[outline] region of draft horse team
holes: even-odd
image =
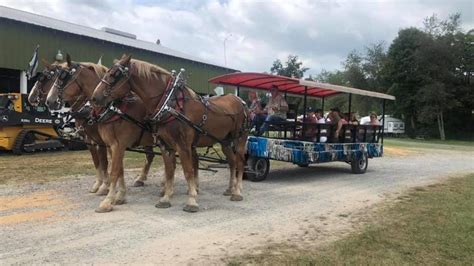
[[[29,102],[34,105],[45,103],[51,110],[61,109],[67,103],[70,107],[70,113],[88,145],[97,173],[95,182],[89,192],[107,195],[96,210],[98,212],[110,212],[113,206],[126,203],[126,192],[123,163],[125,151],[132,147],[143,147],[146,154],[146,162],[141,174],[134,182],[133,186],[143,186],[154,158],[153,147],[158,145],[164,161],[165,177],[161,184],[161,196],[155,207],[166,208],[171,207],[170,200],[173,194],[177,154],[179,156],[188,186],[188,199],[183,211],[194,212],[199,210],[197,199],[199,184],[197,147],[210,147],[219,142],[230,168],[229,185],[223,194],[229,196],[232,201],[242,201],[242,182],[246,160],[245,156],[249,125],[249,110],[241,99],[234,95],[217,96],[208,98],[201,97],[185,84],[184,70],[171,73],[161,67],[123,55],[110,69],[93,63],[75,63],[68,54],[66,63],[45,64],[45,69],[40,74],[28,98]]]

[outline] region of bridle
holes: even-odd
[[[57,97],[56,101],[58,105],[63,106],[64,104],[63,98],[63,94],[67,87],[68,87],[75,82],[78,86],[80,91],[83,92],[83,89],[81,85],[77,80],[83,68],[80,64],[73,64],[69,70],[65,69],[60,69],[58,77],[53,85],[53,89],[57,89]],[[84,96],[82,92],[76,99],[75,102],[71,106],[71,110]]]
[[[110,82],[106,81],[104,76],[101,80],[98,86],[102,83],[106,84],[106,87],[103,92],[104,97],[107,97],[111,95],[113,89],[122,79],[123,83],[119,85],[121,86],[123,85],[130,80],[131,76],[129,67],[117,63],[114,65],[116,69],[112,74],[112,71],[110,75],[108,75],[114,79]],[[125,79],[122,78],[125,77]]]
[[[56,74],[58,74],[60,70],[60,68],[59,66],[55,66],[54,69],[51,70],[47,69],[43,70],[40,74],[37,81],[37,87],[39,92],[36,97],[36,102],[39,103],[40,103],[42,98],[45,94],[42,84],[46,81],[46,82],[54,78]]]

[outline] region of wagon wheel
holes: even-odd
[[[356,174],[362,174],[366,172],[368,165],[368,157],[366,153],[363,153],[361,157],[352,160],[351,163],[352,172]]]
[[[258,182],[262,181],[266,179],[270,168],[270,163],[269,159],[265,158],[253,157],[249,157],[247,161],[248,169],[249,167],[250,172],[246,172],[246,178],[253,182]]]

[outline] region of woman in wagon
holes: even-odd
[[[326,142],[327,140],[327,136],[326,138],[327,133],[326,129],[318,127],[316,124],[323,124],[327,123],[323,116],[323,110],[321,109],[313,109],[312,107],[308,107],[307,115],[305,120],[304,122],[306,123],[315,124],[314,126],[312,125],[307,125],[305,132],[304,137],[313,141],[318,141],[317,136],[319,130],[321,130],[319,142]]]
[[[370,120],[369,125],[376,126],[380,125],[379,120],[378,122],[377,114],[374,112],[373,111],[370,115]]]
[[[331,111],[328,116],[332,125],[334,126],[335,130],[333,131],[332,138],[332,142],[338,142],[339,138],[343,135],[342,129],[343,125],[348,124],[348,123],[345,119],[341,117],[339,107],[335,107],[329,110]]]
[[[306,111],[306,115],[302,122],[305,124],[305,130],[302,136],[305,139],[314,139],[317,133],[317,129],[316,124],[318,121],[315,111],[312,107],[308,107]]]
[[[271,96],[267,104],[264,109],[264,113],[268,114],[266,118],[257,135],[261,135],[268,130],[270,124],[276,122],[285,122],[286,120],[288,109],[288,105],[286,101],[279,91],[277,86],[273,85],[270,91],[271,92]]]
[[[349,113],[347,113],[346,116],[348,119],[347,118],[348,124],[355,125],[359,125],[359,122],[357,118],[355,113],[353,112]]]
[[[250,116],[252,123],[252,130],[259,130],[265,120],[266,116],[263,110],[260,100],[257,96],[257,93],[254,91],[250,91],[248,95],[250,102],[250,107],[249,107],[251,114],[250,112]]]

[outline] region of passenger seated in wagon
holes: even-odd
[[[303,138],[308,139],[314,142],[318,141],[317,137],[319,129],[320,131],[321,129],[319,142],[326,142],[327,140],[327,133],[326,129],[322,129],[322,128],[317,126],[317,124],[325,124],[326,122],[323,116],[323,112],[322,109],[315,109],[315,111],[312,107],[308,107],[307,114],[305,119],[303,122],[308,124],[312,123],[316,125],[305,125],[305,132],[303,136]]]
[[[359,125],[359,122],[357,118],[355,113],[353,112],[349,113],[351,114],[347,113],[345,115],[345,120],[349,122],[347,123],[351,125],[357,125],[355,126]]]
[[[349,124],[348,123],[341,115],[340,111],[338,107],[335,107],[329,110],[332,111],[329,113],[328,118],[333,126],[331,136],[331,142],[340,142],[339,139],[343,136],[344,132],[342,131],[343,125]]]
[[[258,136],[262,135],[264,132],[268,131],[269,125],[276,122],[286,122],[287,113],[289,109],[286,101],[279,91],[277,86],[273,85],[270,91],[271,92],[271,96],[267,104],[264,109],[264,113],[268,114],[266,117],[265,121],[257,133]]]
[[[249,108],[250,112],[250,116],[252,123],[252,130],[257,130],[261,127],[265,120],[266,116],[262,107],[261,102],[257,95],[258,94],[254,91],[250,91],[248,95],[250,103]]]
[[[308,107],[306,111],[306,115],[302,122],[305,124],[305,129],[302,135],[303,139],[312,139],[316,136],[317,130],[316,124],[317,122],[315,111],[312,107]]]
[[[377,117],[377,114],[374,112],[373,111],[370,115],[370,120],[369,124],[375,126],[376,126],[380,125],[379,121]]]

